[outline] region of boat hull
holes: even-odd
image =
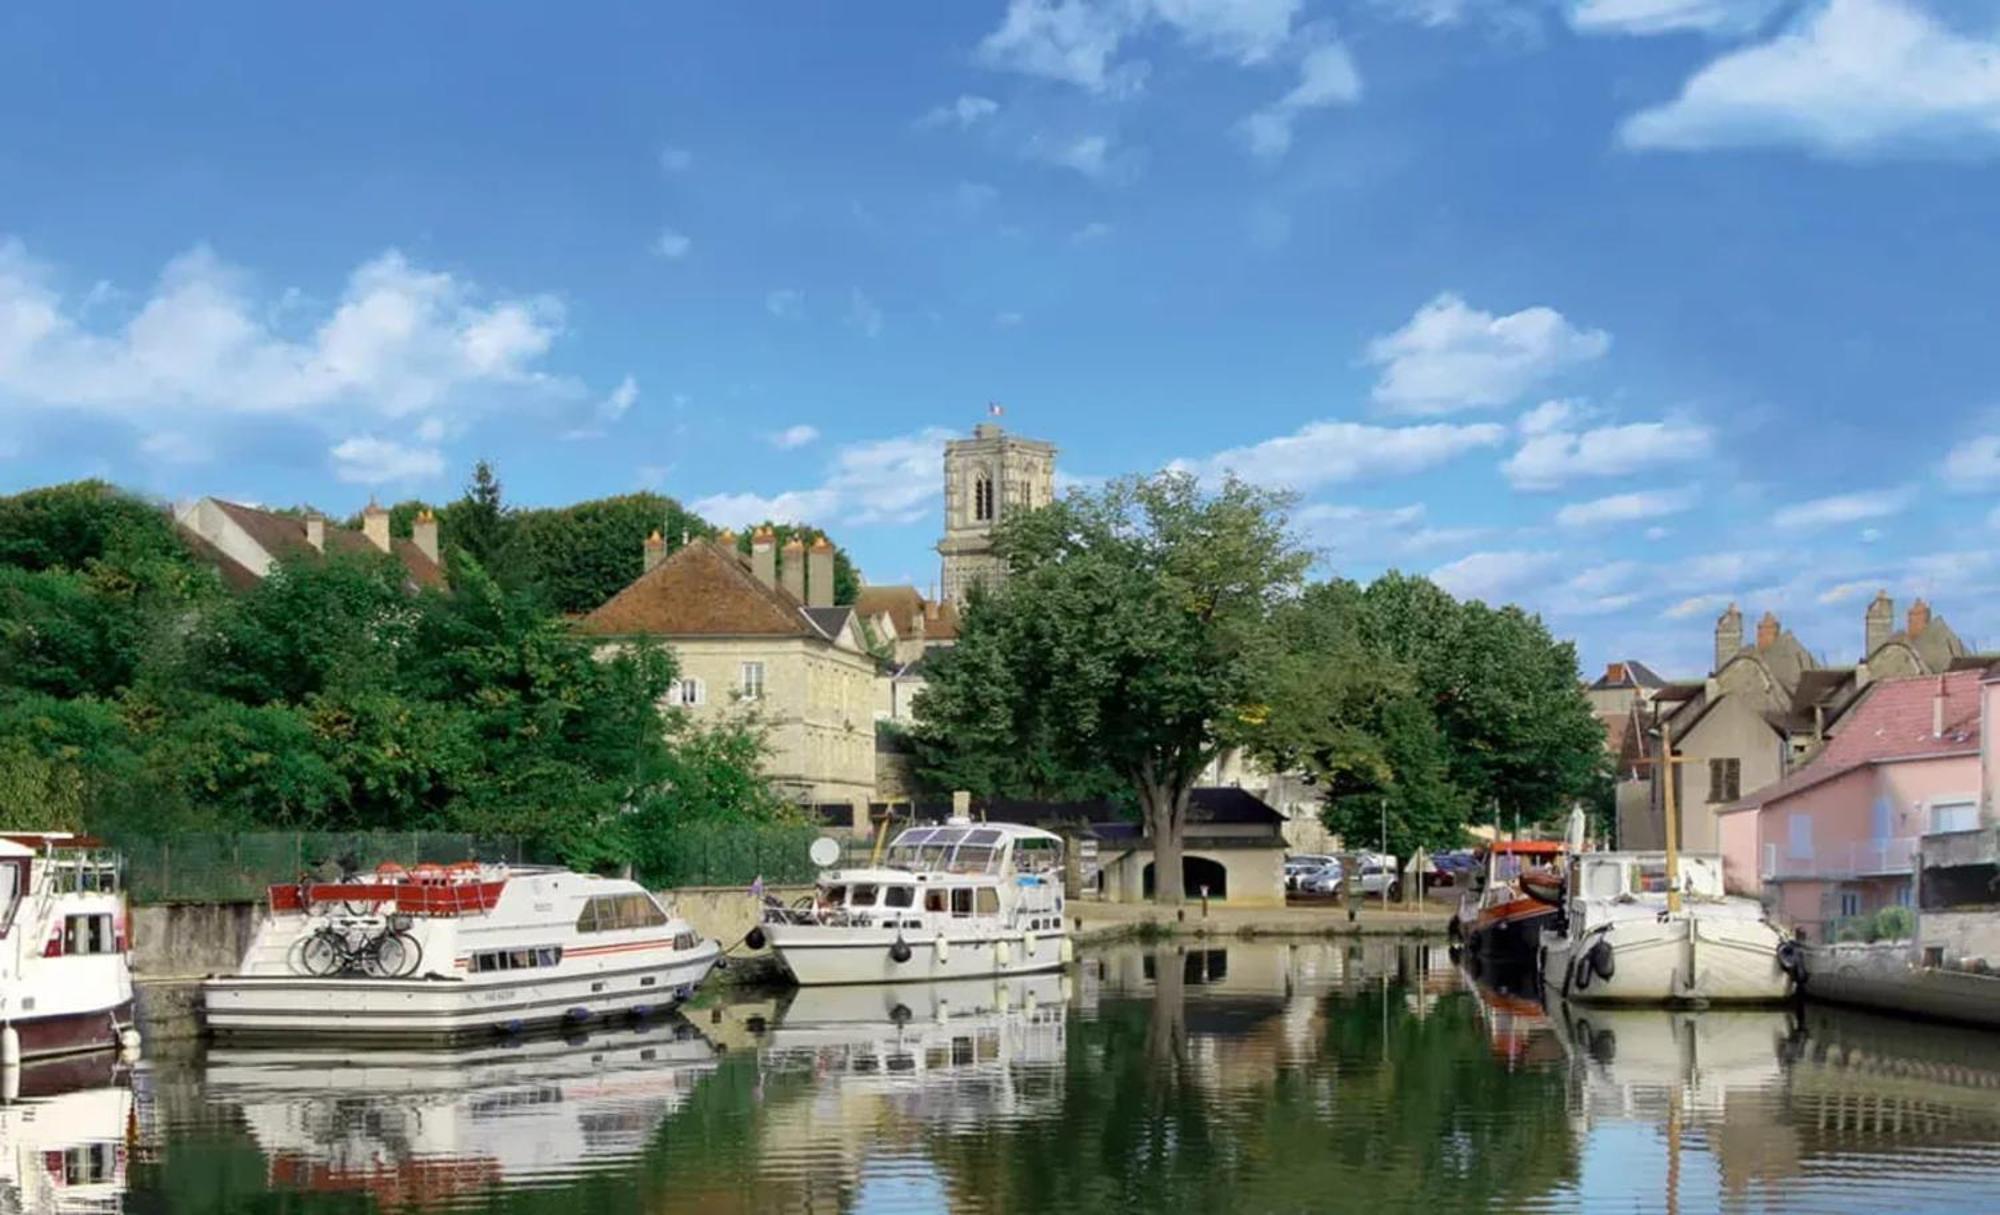
[[[1535,965],[1543,936],[1554,924],[1558,909],[1554,905],[1530,898],[1523,898],[1462,921],[1462,933],[1467,951],[1489,966],[1531,968]]]
[[[1778,962],[1778,948],[1783,939],[1767,922],[1757,919],[1709,919],[1683,914],[1618,920],[1578,936],[1545,938],[1540,963],[1544,986],[1571,1003],[1670,1006],[1704,1006],[1716,1004],[1775,1004],[1789,999],[1795,993],[1792,978]],[[1609,950],[1609,975],[1598,961],[1598,950]]]
[[[573,974],[531,972],[519,981],[481,981],[464,978],[396,979],[246,975],[212,979],[202,984],[206,1026],[215,1036],[240,1041],[307,1035],[356,1041],[447,1043],[502,1032],[526,1032],[557,1025],[577,1026],[668,1011],[690,996],[719,961],[720,949],[710,940],[700,949],[618,969],[580,970]]]
[[[1909,945],[1888,945],[1838,945],[1809,947],[1804,950],[1805,973],[1804,992],[1808,999],[1930,1019],[2000,1029],[2000,976],[1911,965]]]
[[[23,1063],[116,1049],[120,1044],[121,1032],[133,1024],[133,1006],[129,998],[117,1004],[101,1008],[47,1015],[10,1018],[7,1023],[18,1035]]]
[[[1060,931],[949,936],[941,956],[936,937],[901,936],[909,951],[908,960],[897,962],[892,952],[899,934],[891,929],[766,924],[765,928],[771,948],[794,981],[803,986],[931,982],[978,977],[1024,975],[1060,969],[1071,952],[1066,934]]]

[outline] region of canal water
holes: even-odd
[[[1028,980],[717,997],[671,1023],[589,1037],[451,1052],[333,1053],[213,1050],[37,1078],[0,1113],[0,1211],[348,1212],[455,1209],[537,1212],[991,1212],[1960,1211],[2000,1210],[2000,1041],[1990,1035],[1818,1010],[1687,1014],[1556,1009],[1472,982],[1437,948],[1380,943],[1234,943],[1121,947],[1086,955],[1071,973]]]

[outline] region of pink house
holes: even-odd
[[[1732,892],[1761,896],[1782,920],[1823,930],[1832,921],[1914,902],[1913,861],[1922,836],[1979,828],[1986,765],[2000,763],[2000,755],[1982,756],[1982,720],[2000,724],[2000,683],[1982,685],[1983,670],[1962,670],[1943,675],[1887,680],[1874,684],[1844,716],[1818,756],[1795,772],[1723,809],[1717,817],[1727,885]]]

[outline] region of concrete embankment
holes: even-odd
[[[1073,938],[1082,946],[1134,938],[1178,936],[1201,937],[1439,937],[1446,933],[1453,912],[1435,904],[1415,908],[1371,906],[1357,909],[1353,917],[1340,905],[1237,906],[1191,903],[1177,910],[1146,904],[1124,904],[1077,901],[1069,904]]]

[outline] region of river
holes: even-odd
[[[65,1077],[32,1079],[20,1100],[0,1107],[0,1211],[190,1212],[481,1209],[528,1212],[1261,1212],[1993,1210],[2000,1187],[2000,1037],[1817,1009],[1691,1014],[1555,1010],[1472,983],[1438,947],[1303,941],[1118,947],[1086,954],[1070,974],[1025,981],[711,996],[681,1019],[580,1040],[358,1055],[213,1050],[147,1059],[128,1070],[97,1060]]]

